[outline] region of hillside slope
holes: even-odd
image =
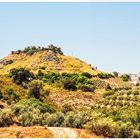
[[[88,72],[95,75],[100,71],[95,70],[92,66],[84,62],[79,59],[70,56],[66,56],[61,53],[57,52],[54,51],[55,47],[53,46],[54,47],[44,50],[45,49],[37,51],[32,54],[27,53],[23,52],[17,53],[12,52],[11,54],[4,58],[0,61],[0,73],[2,74],[6,74],[8,73],[10,69],[14,68],[23,67],[30,69],[32,72],[37,73],[39,69],[41,69],[45,71],[45,72],[52,71],[66,72],[71,73]]]

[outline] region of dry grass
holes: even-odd
[[[25,127],[16,126],[13,126],[9,127],[4,127],[0,128],[0,138],[55,138],[53,137],[58,138],[56,137],[61,138],[70,138],[74,137],[71,135],[73,135],[77,138],[103,138],[103,136],[98,136],[88,130],[81,129],[69,128],[52,128],[54,127],[46,128],[41,126]],[[52,129],[53,131],[50,130]]]
[[[110,79],[106,79],[105,81],[113,86],[113,87],[118,88],[132,87],[135,86],[129,82],[126,82],[124,81],[120,78],[108,78]]]
[[[81,138],[104,138],[104,136],[98,136],[89,130],[79,129],[75,130],[78,132],[78,137]]]
[[[57,105],[61,107],[62,106],[65,104],[68,104],[72,106],[72,108],[76,109],[85,108],[89,108],[95,105],[100,98],[100,94],[89,92],[73,91],[68,91],[56,89],[55,90],[51,90],[51,92],[49,96],[49,98],[51,98],[53,102],[57,104]]]
[[[19,86],[14,83],[13,82],[10,78],[6,77],[7,76],[0,75],[0,87],[1,91],[5,93],[5,91],[7,88],[11,88],[14,89],[15,92],[21,97],[25,97],[26,93],[26,91],[22,88],[24,87]]]
[[[36,126],[32,127],[21,127],[13,126],[11,127],[6,127],[0,128],[0,138],[49,138],[53,137],[53,136],[48,129],[46,129],[43,127]]]
[[[38,52],[30,56],[29,55],[21,54],[17,55],[17,54],[9,55],[3,59],[6,60],[13,60],[14,62],[14,63],[7,65],[0,69],[0,73],[2,74],[6,74],[8,73],[10,69],[15,68],[22,67],[20,66],[25,67],[32,70],[32,72],[37,73],[39,68],[40,67],[44,66],[47,68],[43,71],[52,71],[67,72],[71,73],[84,72],[88,72],[95,75],[100,71],[92,70],[92,67],[88,64],[84,62],[79,59],[73,57],[60,55],[56,55],[56,57],[58,57],[60,61],[60,63],[58,63],[51,61],[48,62],[48,61],[43,60],[44,56],[50,55],[48,51],[40,51],[42,52]]]

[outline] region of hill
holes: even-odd
[[[28,129],[32,130],[31,126],[38,126],[53,127],[54,134],[57,130],[55,127],[68,127],[82,129],[87,129],[99,136],[115,138],[117,137],[121,138],[130,137],[140,137],[140,123],[139,119],[140,113],[139,106],[140,89],[139,85],[136,86],[130,83],[129,75],[125,74],[119,77],[117,72],[111,73],[106,73],[98,70],[85,62],[81,61],[80,59],[64,55],[60,48],[50,45],[48,48],[31,46],[26,48],[23,50],[13,51],[7,56],[0,61],[0,127],[7,127],[13,125],[18,129],[26,131],[23,127],[29,127]],[[40,134],[35,137],[43,137],[48,134],[50,137],[51,135],[48,131],[42,136]],[[17,131],[14,137],[19,135]],[[33,133],[30,133],[31,137],[33,137]],[[21,127],[16,127],[16,125],[21,126]],[[0,129],[1,131],[5,129]]]
[[[40,48],[32,47],[27,50],[27,47],[26,49],[21,51],[21,50],[15,52],[13,51],[12,50],[11,54],[4,58],[0,61],[0,73],[5,74],[7,74],[8,73],[10,69],[15,68],[22,67],[30,69],[32,72],[37,73],[39,69],[41,69],[46,72],[51,71],[55,71],[71,73],[88,72],[96,75],[99,71],[95,69],[90,65],[80,60],[80,59],[69,56],[65,56],[61,50],[61,49],[56,47],[52,45],[51,45],[47,47],[49,48]]]

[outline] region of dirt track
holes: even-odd
[[[102,138],[99,136],[94,135],[96,134],[91,133],[87,130],[81,129],[70,128],[56,127],[46,127],[38,126],[26,127],[16,126],[12,126],[10,127],[1,127],[0,130],[0,138]]]
[[[55,127],[48,127],[48,131],[49,129],[50,131],[53,135],[53,137],[58,138],[77,138],[78,136],[78,132],[75,130],[71,128],[67,128]]]
[[[83,129],[70,128],[58,127],[47,127],[47,128],[52,134],[54,139],[55,138],[103,138],[103,136],[98,136],[87,130]]]

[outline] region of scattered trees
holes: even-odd
[[[130,77],[128,74],[125,74],[121,76],[122,80],[125,81],[129,81]]]
[[[99,72],[97,76],[102,79],[106,79],[114,77],[112,74],[106,73],[101,72],[100,74]]]
[[[27,84],[32,81],[35,77],[33,73],[26,69],[22,68],[16,68],[18,69],[13,68],[15,69],[11,69],[9,75],[14,81],[16,84],[21,85],[23,86],[25,82],[26,85]]]
[[[41,81],[37,80],[34,80],[28,84],[28,87],[29,97],[33,97],[39,99],[40,99],[40,97],[43,91],[43,83]]]

